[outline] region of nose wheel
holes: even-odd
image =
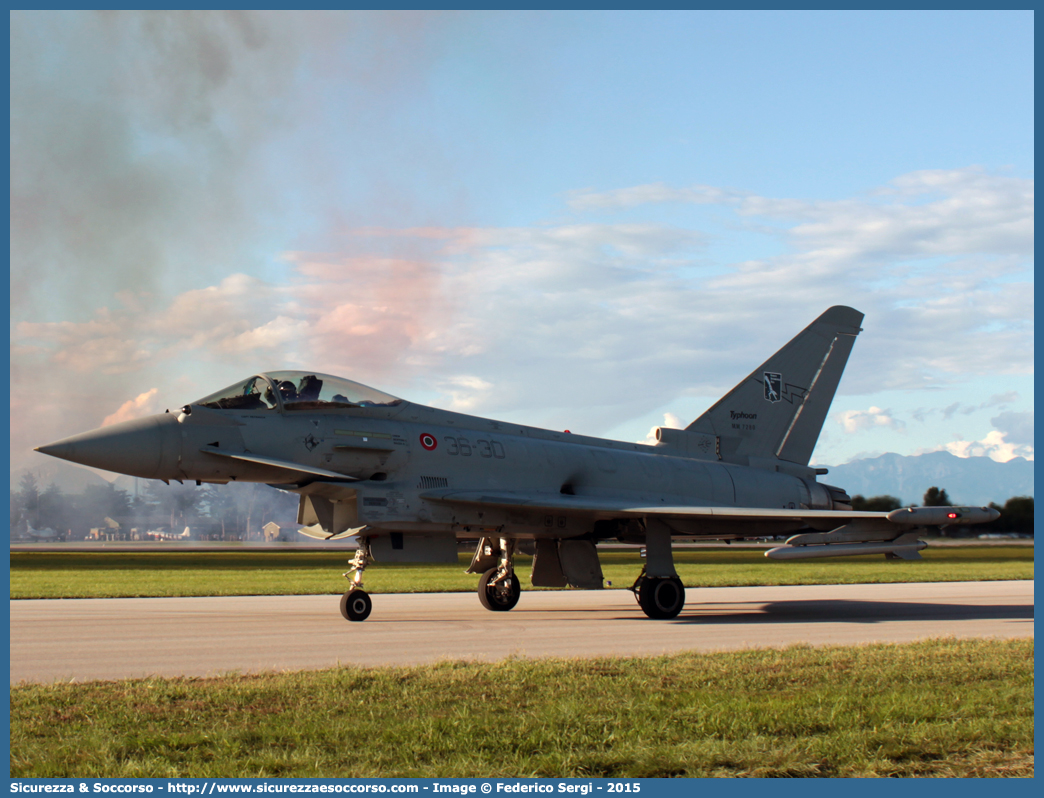
[[[491,568],[483,573],[479,581],[477,592],[482,606],[491,611],[509,611],[517,604],[521,591],[520,582],[514,572],[513,562],[516,540],[507,538],[500,538],[500,561],[497,567]]]
[[[508,611],[515,607],[520,597],[520,583],[516,575],[512,573],[505,578],[498,581],[500,568],[491,568],[483,574],[478,585],[478,596],[482,606],[491,611]]]
[[[340,611],[343,617],[350,621],[356,622],[365,620],[370,615],[372,608],[372,602],[369,596],[364,590],[354,589],[343,594],[340,600]]]

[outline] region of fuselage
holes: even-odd
[[[620,442],[496,421],[411,403],[371,391],[373,400],[346,401],[284,401],[276,386],[289,384],[287,372],[250,378],[245,388],[237,386],[179,410],[121,424],[58,442],[44,451],[83,463],[144,478],[219,483],[241,481],[269,483],[305,495],[324,496],[324,486],[340,477],[336,501],[351,517],[346,528],[412,532],[453,532],[462,537],[493,528],[517,538],[589,534],[600,517],[592,512],[527,512],[524,507],[501,511],[488,507],[472,510],[431,500],[441,493],[465,490],[548,496],[627,499],[639,506],[720,506],[796,509],[830,509],[835,505],[827,488],[816,482],[814,469],[796,464],[766,468],[720,461],[713,445],[681,448],[668,434],[656,445]],[[708,522],[693,522],[688,531],[695,536],[742,537],[751,532],[742,525],[730,522],[726,533]],[[355,385],[320,374],[319,385]],[[291,374],[302,383],[313,375]],[[311,471],[294,473],[294,465]]]

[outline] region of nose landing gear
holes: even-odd
[[[478,594],[481,604],[487,609],[493,611],[510,611],[517,603],[521,593],[520,583],[516,575],[512,574],[508,577],[498,582],[499,568],[494,568],[485,572],[481,577],[478,588]]]
[[[517,604],[521,591],[520,582],[513,570],[513,557],[515,549],[515,539],[501,538],[500,542],[501,556],[499,565],[484,572],[480,579],[477,592],[482,606],[491,611],[509,611]]]
[[[340,611],[344,619],[355,622],[363,621],[370,615],[372,608],[372,602],[369,596],[363,589],[363,580],[362,575],[368,563],[372,561],[370,554],[369,538],[361,538],[359,547],[350,563],[351,568],[343,576],[352,582],[352,587],[341,596],[340,603]]]

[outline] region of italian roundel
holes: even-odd
[[[432,451],[437,447],[437,439],[432,435],[424,432],[420,437],[420,443],[425,450]]]

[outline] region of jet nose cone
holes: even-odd
[[[164,414],[130,421],[80,434],[35,448],[39,452],[79,464],[118,473],[146,478],[165,479],[175,478],[180,452],[180,438],[176,416]]]
[[[33,447],[35,451],[62,459],[71,459],[69,456],[74,448],[63,441],[37,447]]]

